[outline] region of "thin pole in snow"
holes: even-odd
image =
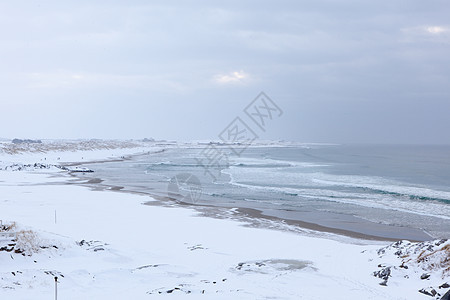
[[[57,221],[56,208],[54,212],[55,223],[56,225]]]
[[[58,277],[55,276],[54,278],[55,282],[55,300],[57,300],[57,281]]]

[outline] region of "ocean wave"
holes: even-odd
[[[343,176],[340,178],[336,176],[335,178],[325,179],[325,178],[313,180],[317,183],[333,186],[339,186],[357,188],[377,194],[382,194],[397,197],[403,197],[411,200],[430,201],[438,201],[446,204],[450,204],[450,192],[446,191],[432,189],[427,187],[415,186],[402,182],[393,181],[375,177],[353,176]]]
[[[198,166],[198,164],[194,163],[182,163],[164,162],[156,162],[158,163],[154,163],[146,164],[146,169],[149,170],[155,169],[158,168],[164,168],[177,167],[194,168]]]
[[[280,160],[265,158],[246,158],[241,157],[237,158],[233,158],[230,162],[230,167],[245,168],[279,168],[300,167],[307,168],[328,166],[329,165],[306,162],[290,161],[284,160]]]
[[[450,220],[450,201],[442,196],[447,196],[447,192],[415,187],[405,186],[394,187],[392,185],[372,187],[364,186],[360,183],[356,184],[342,182],[319,180],[315,180],[321,186],[312,186],[308,188],[301,188],[269,185],[265,184],[249,182],[239,182],[230,174],[231,178],[230,184],[244,188],[265,193],[270,192],[286,196],[325,201],[339,203],[355,205],[363,207],[387,210],[392,210]],[[348,187],[352,188],[345,191],[336,190],[335,187]],[[422,194],[410,193],[405,193],[409,190],[419,191]],[[292,203],[286,199],[285,203]],[[392,191],[396,188],[396,192]],[[425,192],[428,196],[424,196]]]

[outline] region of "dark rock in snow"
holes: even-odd
[[[372,274],[376,277],[386,280],[388,280],[389,277],[391,273],[391,267],[387,267],[375,272]]]
[[[440,287],[439,285],[440,290],[442,288],[449,288],[450,286],[450,284],[446,283],[442,284]]]
[[[383,279],[383,281],[379,284],[383,286],[387,286],[387,284],[388,280],[391,275],[391,267],[386,267],[382,269],[373,273],[373,276]]]
[[[440,240],[434,244],[437,246],[439,246],[447,241],[447,239],[442,239]]]
[[[387,281],[392,277],[402,277],[406,279],[411,278],[419,278],[422,280],[429,280],[433,278],[437,279],[438,277],[447,278],[450,270],[450,240],[444,239],[435,240],[413,243],[406,241],[399,241],[377,250],[377,254],[382,258],[386,257],[398,259],[398,263],[387,267],[382,263],[378,265],[379,269],[373,272],[373,276],[383,279],[380,285],[387,285]],[[440,297],[450,287],[449,283],[441,284],[442,288],[437,285],[419,289],[419,292],[437,299],[446,299]]]
[[[430,296],[434,297],[437,293],[436,290],[431,287],[427,287],[429,288],[422,288],[419,292],[424,294]]]

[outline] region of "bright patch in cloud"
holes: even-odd
[[[448,29],[443,27],[437,26],[431,26],[426,28],[427,32],[434,34],[438,34],[448,31]]]
[[[403,33],[402,42],[415,42],[419,41],[436,42],[442,42],[449,43],[450,34],[450,27],[446,26],[433,26],[421,25],[423,26],[410,27],[401,29],[402,33]]]
[[[243,71],[242,70],[240,71],[235,71],[228,74],[220,74],[215,76],[214,79],[217,82],[222,84],[235,83],[243,82],[244,80],[248,79],[249,75]]]
[[[74,74],[76,75],[72,75],[72,78],[77,80],[82,79],[83,79],[83,76],[81,75]]]

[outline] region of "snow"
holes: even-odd
[[[128,142],[112,140],[111,141],[97,140],[67,141],[52,141],[44,140],[42,144],[13,144],[9,142],[0,143],[0,167],[13,163],[30,164],[38,163],[53,164],[62,164],[74,162],[83,162],[112,159],[120,159],[124,156],[146,152],[150,151],[155,152],[161,149],[152,143],[147,143],[135,141],[128,141]]]
[[[328,299],[433,299],[417,290],[433,286],[442,295],[447,289],[437,287],[450,280],[441,267],[429,268],[430,264],[414,263],[420,253],[412,255],[419,245],[404,243],[401,249],[412,256],[408,269],[399,267],[402,259],[393,245],[387,248],[388,243],[336,238],[332,239],[278,230],[248,227],[244,221],[209,218],[192,209],[173,206],[142,205],[153,199],[148,196],[114,191],[99,191],[75,184],[74,179],[61,170],[53,168],[19,171],[0,171],[0,219],[4,224],[16,222],[15,231],[32,230],[37,236],[34,243],[40,246],[38,252],[20,253],[0,251],[0,299],[48,299],[54,297],[54,276],[58,277],[58,295],[60,299],[147,299],[155,297],[169,297],[173,299]],[[0,159],[10,162],[34,163],[44,155],[49,163],[58,163],[57,157],[65,157],[64,162],[76,161],[80,158],[95,160],[154,150],[152,146],[139,145],[138,147],[68,152],[4,154]],[[387,286],[379,285],[383,280],[373,275],[376,271],[389,266],[393,267]],[[445,260],[444,253],[429,256],[433,262]],[[0,248],[12,242],[0,236]],[[445,242],[429,251],[435,251],[450,243]],[[419,279],[426,272],[431,276],[426,279]]]

